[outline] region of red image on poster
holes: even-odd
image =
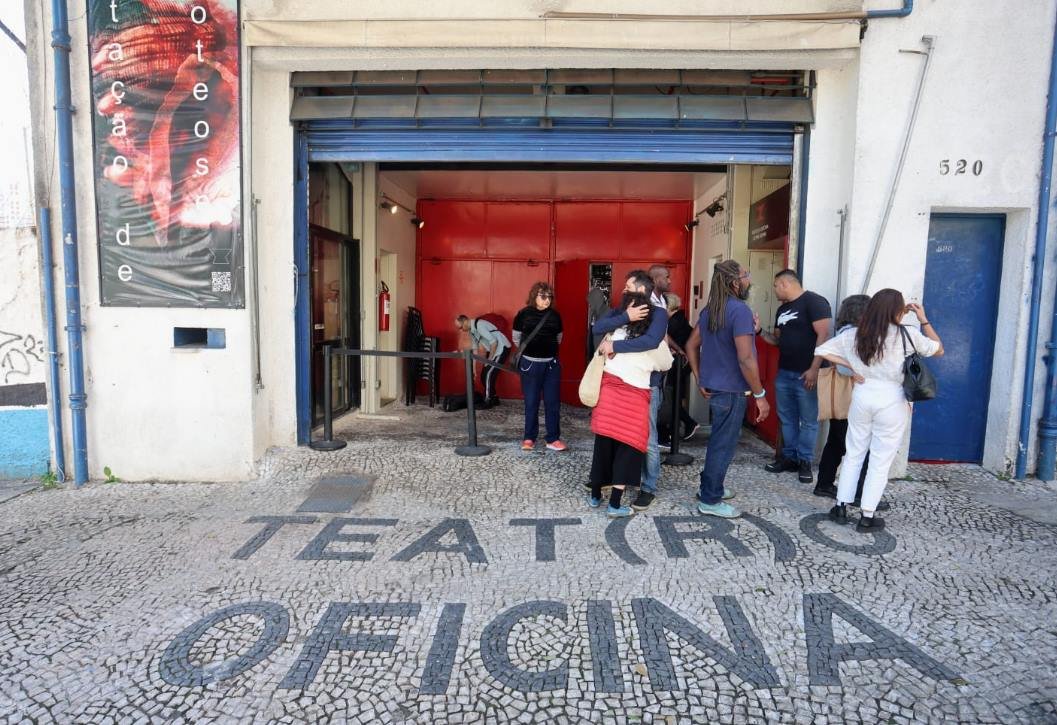
[[[89,27],[93,94],[95,103],[95,158],[103,304],[234,307],[242,306],[242,283],[238,5],[232,0],[89,0]]]

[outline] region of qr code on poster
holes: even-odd
[[[231,292],[231,277],[232,273],[229,271],[227,272],[212,272],[212,292]]]

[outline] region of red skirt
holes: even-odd
[[[651,391],[627,384],[617,376],[604,372],[602,378],[599,400],[593,411],[591,422],[591,432],[620,441],[642,452],[647,450],[649,435],[649,416]]]

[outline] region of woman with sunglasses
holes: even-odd
[[[553,308],[554,290],[548,283],[541,281],[532,285],[525,307],[518,312],[513,323],[513,342],[518,348],[517,366],[521,381],[525,410],[524,434],[521,446],[522,451],[533,451],[539,432],[539,408],[541,397],[545,408],[546,448],[553,451],[563,452],[568,448],[560,439],[560,382],[561,368],[557,357],[563,331],[560,314]]]

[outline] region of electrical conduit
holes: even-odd
[[[1051,197],[1052,168],[1054,155],[1054,137],[1057,132],[1057,25],[1055,25],[1054,43],[1051,49],[1051,65],[1043,141],[1043,151],[1039,186],[1038,213],[1034,254],[1027,347],[1018,447],[1015,465],[1015,479],[1025,478],[1032,413],[1040,311]],[[1046,356],[1047,370],[1043,416],[1039,428],[1039,457],[1036,478],[1048,481],[1054,479],[1055,453],[1057,446],[1057,392],[1054,388],[1057,380],[1057,326],[1051,328],[1051,336],[1047,348],[1050,353]],[[1054,308],[1054,323],[1057,325],[1057,307]]]
[[[62,411],[60,389],[60,376],[57,346],[57,328],[53,273],[53,258],[50,208],[41,208],[39,212],[39,225],[43,267],[42,271],[47,330],[46,328],[49,363],[49,380],[50,400],[56,473],[58,481],[62,482],[66,479],[64,442],[62,432]]]
[[[55,105],[59,166],[63,252],[63,263],[65,278],[66,323],[70,385],[69,397],[71,410],[75,485],[79,487],[88,481],[86,418],[86,400],[83,369],[83,345],[78,263],[77,228],[73,144],[70,66],[70,38],[68,30],[68,18],[65,0],[52,0],[52,43],[54,59]]]

